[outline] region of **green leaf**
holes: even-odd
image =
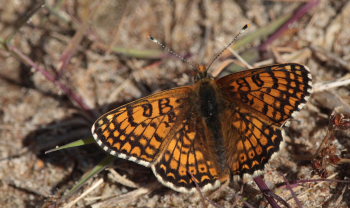
[[[66,149],[69,148],[81,146],[93,143],[95,143],[95,140],[91,137],[92,138],[82,139],[78,140],[62,146],[61,147],[57,147],[53,149],[46,151],[45,154],[46,154],[60,150]]]
[[[118,47],[114,47],[113,50],[114,52],[130,57],[146,59],[157,59],[162,58],[162,57],[164,54],[164,52],[160,50],[142,50],[126,48]]]
[[[292,13],[287,14],[287,15],[280,17],[269,24],[256,30],[257,31],[252,32],[238,40],[233,46],[235,48],[239,49],[251,43],[256,40],[259,40],[266,37],[271,34],[277,30],[286,22],[292,17]]]
[[[98,164],[92,169],[83,175],[76,185],[74,185],[72,189],[68,191],[69,192],[62,197],[65,198],[66,198],[70,196],[75,192],[88,180],[92,177],[96,175],[103,170],[112,162],[117,158],[111,155],[109,155],[105,158]]]

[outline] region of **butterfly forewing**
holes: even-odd
[[[106,151],[113,155],[136,162],[145,166],[150,166],[152,162],[156,159],[167,142],[177,127],[176,120],[184,113],[189,96],[192,91],[191,87],[180,87],[155,94],[135,101],[115,109],[101,116],[94,124],[92,128],[93,135],[98,144]]]
[[[257,114],[267,122],[272,122],[279,126],[283,124],[287,119],[291,117],[292,113],[302,107],[311,92],[311,75],[305,66],[297,64],[279,64],[240,72],[229,75],[217,80],[217,83],[222,93],[226,99],[242,107],[245,107],[253,113]]]

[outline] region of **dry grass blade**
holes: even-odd
[[[318,58],[326,62],[327,64],[340,67],[345,69],[350,72],[350,64],[334,53],[332,53],[323,48],[319,46],[317,46],[311,45],[310,47],[311,49]]]
[[[330,90],[334,88],[350,85],[350,75],[347,75],[343,77],[334,81],[330,82],[316,83],[313,88],[314,93],[315,92],[319,92],[327,90]]]
[[[102,185],[103,181],[103,179],[100,179],[93,184],[79,196],[78,197],[67,204],[62,206],[64,207],[62,208],[70,208],[74,206],[78,201],[82,199],[91,192],[93,191],[101,185]]]
[[[113,169],[109,168],[107,168],[107,172],[108,170],[111,174],[111,177],[114,181],[127,187],[134,188],[140,188],[140,186],[132,181],[123,176],[122,176],[117,172]]]
[[[161,185],[158,183],[154,183],[152,184],[151,184],[147,187],[142,187],[132,191],[128,192],[128,193],[115,196],[110,196],[108,200],[104,200],[104,201],[92,204],[91,207],[94,208],[114,207],[116,205],[122,206],[123,205],[127,205],[134,201],[135,201],[140,197],[142,196],[150,193],[158,187]]]

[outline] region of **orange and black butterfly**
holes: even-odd
[[[213,78],[207,75],[207,70],[203,67],[199,67],[197,78],[194,84],[163,91],[137,100],[117,108],[101,116],[92,126],[92,133],[97,143],[106,151],[112,155],[138,163],[147,167],[151,167],[154,174],[162,184],[180,192],[192,192],[196,190],[194,180],[203,191],[214,189],[224,182],[230,180],[232,175],[253,174],[262,169],[274,153],[278,152],[282,139],[281,128],[289,118],[305,104],[311,92],[311,74],[305,66],[299,64],[287,63],[252,69],[231,74],[218,79]]]

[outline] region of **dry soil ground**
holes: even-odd
[[[257,66],[275,63],[294,62],[307,65],[313,77],[314,92],[308,103],[287,129],[286,145],[267,167],[264,178],[270,189],[293,207],[298,207],[294,195],[303,207],[350,207],[350,191],[347,183],[341,180],[349,180],[350,166],[347,159],[350,155],[349,119],[350,40],[350,0],[276,0],[216,1],[212,0],[128,1],[48,1],[42,6],[36,0],[10,1],[0,0],[0,39],[3,44],[0,50],[0,207],[70,207],[194,207],[203,206],[200,196],[177,193],[159,184],[150,169],[122,160],[116,160],[109,170],[104,171],[88,181],[78,192],[66,199],[61,198],[85,172],[92,168],[107,155],[96,145],[92,144],[44,155],[45,150],[79,139],[91,137],[90,127],[98,115],[117,106],[157,91],[191,82],[191,67],[163,51],[146,37],[150,33],[182,55],[197,63],[206,63],[238,33],[244,24],[252,25],[238,40],[235,49],[250,65]],[[248,179],[244,184],[243,192],[233,183],[207,196],[210,200],[222,207],[266,207],[270,206],[253,181]],[[228,60],[236,64],[226,69],[224,73],[234,70],[241,64],[231,53],[224,53],[211,69],[218,69]],[[313,157],[324,138],[328,138],[317,155]],[[292,184],[293,193],[285,186],[286,180]],[[76,201],[79,196],[91,188],[91,192]],[[133,189],[128,180],[140,185]],[[311,181],[325,177],[330,180]],[[123,179],[116,177],[117,173],[127,178]],[[332,113],[336,115],[335,119],[329,120]],[[214,207],[212,203],[206,202],[207,206]],[[9,43],[3,42],[11,36]]]

